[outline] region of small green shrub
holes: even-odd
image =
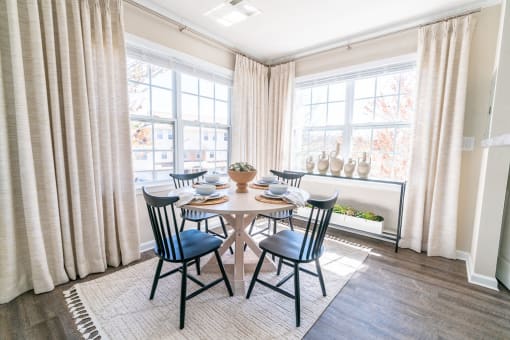
[[[345,215],[352,216],[365,219],[367,220],[376,221],[382,221],[385,219],[381,216],[377,215],[372,212],[368,211],[360,211],[348,206],[347,206],[336,204],[333,209],[333,212]],[[307,207],[311,208],[311,205],[308,204]]]

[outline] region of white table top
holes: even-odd
[[[263,190],[248,188],[248,193],[236,193],[235,185],[232,185],[231,188],[219,191],[227,192],[229,197],[229,201],[220,204],[210,205],[203,205],[199,206],[195,205],[186,205],[182,208],[212,213],[223,214],[239,214],[243,213],[248,214],[258,214],[293,209],[296,207],[292,204],[274,204],[261,202],[255,199],[255,196],[262,194]]]

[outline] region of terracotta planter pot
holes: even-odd
[[[228,173],[231,179],[237,184],[237,188],[236,192],[239,193],[247,193],[248,191],[247,186],[248,182],[249,182],[255,178],[257,171],[233,171],[229,170]]]

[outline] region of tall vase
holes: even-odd
[[[346,177],[352,177],[355,169],[356,165],[355,161],[351,158],[350,157],[344,165],[344,172]]]
[[[312,174],[315,166],[315,162],[313,160],[313,155],[312,157],[311,155],[307,157],[306,162],[306,169],[309,174]]]
[[[321,156],[320,154],[319,159],[317,165],[317,166],[319,173],[323,175],[326,174],[329,167],[329,161],[328,156],[326,153],[326,151],[322,151]]]
[[[367,153],[363,152],[362,158],[358,159],[357,173],[360,178],[366,179],[371,169],[371,158],[367,157]]]
[[[339,157],[340,155],[340,143],[336,143],[336,150],[331,152],[330,155],[330,171],[333,176],[340,176],[344,165],[344,161],[343,158]]]

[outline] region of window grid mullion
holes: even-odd
[[[181,74],[173,70],[174,74],[174,79],[175,97],[174,103],[176,123],[175,122],[174,147],[177,152],[174,151],[174,171],[178,173],[182,173],[184,169],[184,145],[183,136],[184,126],[182,118],[182,109],[181,86]],[[180,149],[183,152],[179,152]]]

